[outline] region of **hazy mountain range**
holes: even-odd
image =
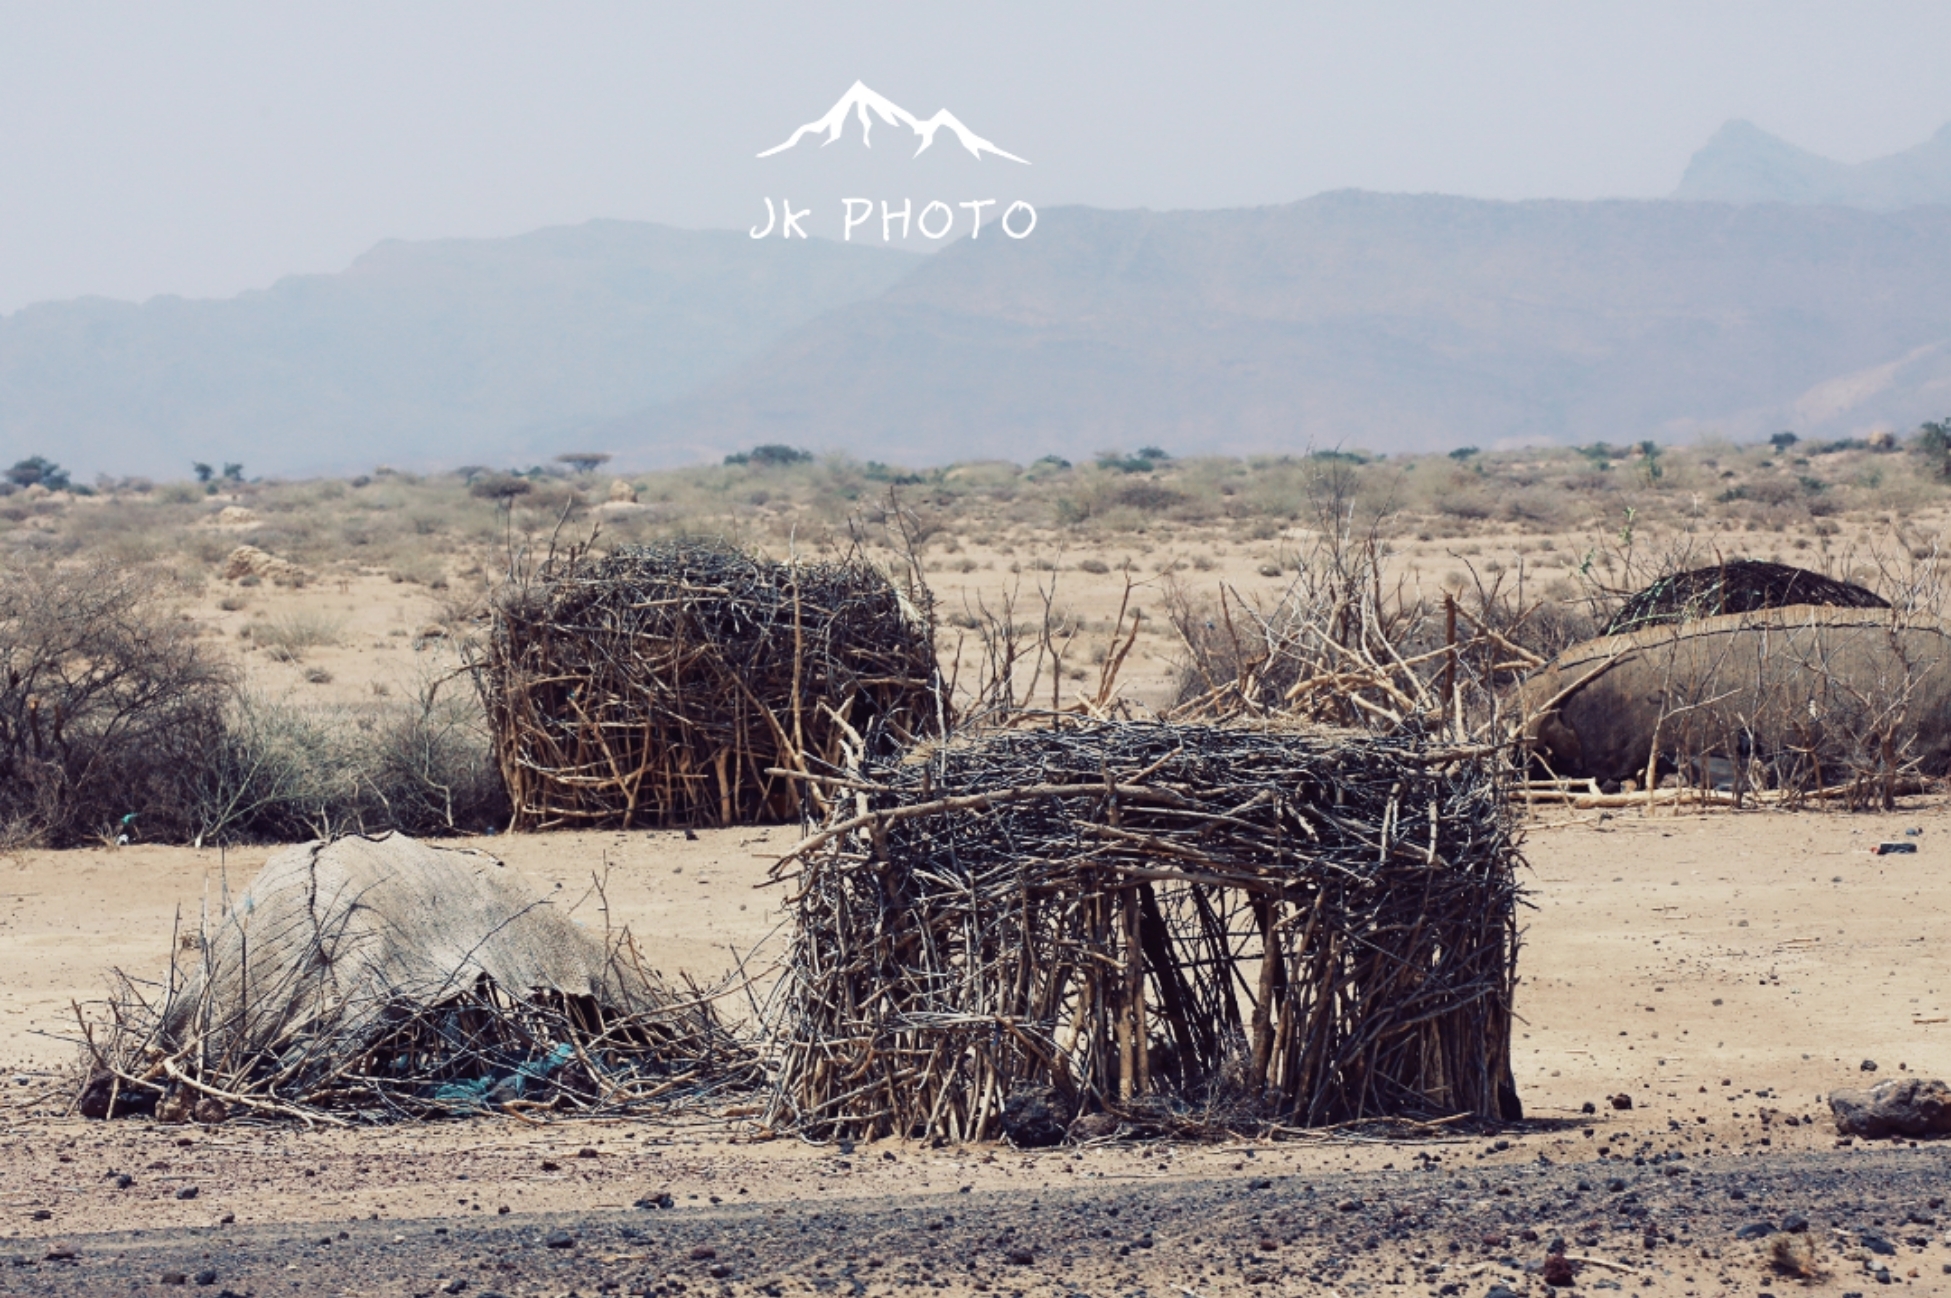
[[[159,297],[139,305],[96,298],[36,305],[0,319],[0,460],[41,452],[84,471],[185,476],[191,461],[240,460],[251,473],[527,460],[570,449],[590,423],[687,394],[827,310],[873,296],[901,280],[922,258],[863,244],[759,242],[733,231],[685,231],[639,222],[597,221],[505,239],[381,243],[340,274],[289,277],[262,291],[214,301]]]
[[[534,461],[564,449],[603,449],[636,466],[686,462],[772,440],[910,464],[1159,444],[1183,454],[1354,445],[1382,451],[1685,435],[1698,430],[1831,436],[1951,414],[1951,208],[1929,198],[1951,135],[1882,161],[1845,168],[1733,123],[1696,156],[1676,200],[1513,203],[1344,191],[1268,209],[1163,213],[1046,208],[1031,239],[962,241],[926,259],[870,245],[773,240],[609,220],[506,239],[381,244],[341,274],[297,277],[226,301],[88,299],[34,306],[0,319],[0,461],[40,452],[81,471],[181,476],[191,460],[242,460],[251,473]]]
[[[1902,152],[1856,164],[1839,163],[1795,146],[1741,119],[1726,123],[1693,158],[1673,196],[1676,200],[1739,203],[1783,203],[1852,206],[1873,210],[1894,210],[1913,206],[1951,203],[1951,123],[1941,128],[1931,139]]]

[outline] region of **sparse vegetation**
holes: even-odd
[[[1877,435],[1822,444],[1781,435],[1749,446],[1714,438],[1683,446],[1632,442],[1384,457],[1351,449],[1253,458],[1174,457],[1153,446],[1072,463],[1058,457],[913,469],[769,444],[709,465],[632,476],[638,502],[609,507],[607,484],[569,476],[564,463],[512,472],[481,466],[426,477],[383,468],[349,481],[251,482],[237,465],[196,466],[203,481],[155,484],[103,477],[101,496],[32,490],[60,468],[35,456],[0,483],[0,526],[13,590],[113,581],[167,661],[197,667],[193,722],[170,732],[195,748],[221,730],[233,770],[256,771],[246,803],[281,810],[184,813],[185,795],[160,784],[139,795],[144,836],[274,836],[325,824],[494,823],[486,750],[447,699],[428,712],[357,664],[356,653],[454,653],[480,630],[485,601],[510,572],[593,535],[595,552],[687,536],[722,535],[758,552],[831,557],[857,543],[886,564],[911,551],[943,598],[944,624],[957,636],[993,626],[1000,595],[1015,584],[1066,590],[1062,682],[1109,654],[1107,601],[1130,573],[1136,602],[1155,604],[1173,582],[1191,611],[1218,611],[1221,592],[1268,617],[1324,531],[1322,493],[1372,534],[1390,581],[1408,580],[1422,605],[1498,583],[1531,610],[1515,637],[1536,654],[1573,639],[1657,564],[1740,556],[1788,561],[1883,590],[1902,576],[1877,565],[1932,563],[1951,520],[1951,421],[1931,421],[1905,439]],[[71,776],[10,784],[5,815],[47,841],[74,842],[107,831],[94,767],[78,758]],[[1141,620],[1134,660],[1153,662],[1144,698],[1164,706],[1184,680],[1184,646],[1166,619]],[[400,625],[366,625],[355,635],[330,593],[358,581],[401,607]],[[246,544],[305,574],[306,587],[251,575],[221,580],[233,553]],[[8,649],[48,628],[13,595]],[[141,765],[126,787],[190,765],[178,755]],[[416,762],[379,763],[375,746],[386,736]],[[336,753],[338,786],[300,750]],[[16,746],[28,691],[10,693]],[[410,791],[380,769],[417,770]],[[944,644],[944,676],[954,679],[954,635]],[[304,772],[304,796],[276,792]]]

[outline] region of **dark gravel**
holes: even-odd
[[[1733,1156],[1609,1166],[1528,1164],[1332,1175],[1124,1181],[1049,1190],[637,1209],[461,1221],[325,1223],[116,1232],[45,1241],[0,1240],[0,1293],[59,1295],[153,1292],[159,1277],[190,1276],[202,1292],[264,1297],[300,1293],[607,1295],[868,1294],[939,1290],[1051,1295],[1277,1293],[1489,1295],[1496,1286],[1534,1298],[1544,1292],[1550,1250],[1565,1248],[1577,1293],[1600,1288],[1659,1293],[1784,1292],[1796,1282],[1768,1277],[1759,1223],[1789,1225],[1813,1236],[1838,1290],[1863,1290],[1883,1267],[1897,1280],[1917,1270],[1910,1293],[1951,1283],[1951,1251],[1940,1232],[1917,1221],[1951,1182],[1951,1143],[1762,1157]]]

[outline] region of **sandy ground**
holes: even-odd
[[[667,1192],[682,1212],[721,1213],[767,1203],[799,1220],[823,1203],[946,1202],[965,1192],[1005,1208],[1041,1191],[1101,1183],[1151,1187],[1183,1182],[1188,1195],[1274,1173],[1309,1185],[1334,1176],[1371,1176],[1370,1199],[1435,1168],[1518,1172],[1547,1164],[1589,1182],[1676,1156],[1690,1168],[1822,1169],[1859,1151],[1840,1151],[1821,1097],[1832,1088],[1907,1074],[1951,1076],[1951,910],[1941,902],[1951,866],[1951,806],[1924,800],[1893,814],[1586,815],[1534,824],[1527,839],[1532,904],[1522,957],[1516,1075],[1530,1124],[1499,1137],[1402,1144],[1340,1140],[1023,1153],[1000,1148],[927,1149],[896,1142],[846,1152],[785,1141],[748,1142],[739,1116],[702,1117],[686,1125],[578,1123],[536,1128],[501,1119],[359,1134],[260,1129],[237,1123],[211,1130],[63,1119],[51,1072],[72,1059],[70,1001],[100,994],[105,966],[154,975],[166,960],[172,925],[247,881],[265,854],[150,847],[35,853],[0,861],[0,1059],[10,1062],[0,1113],[0,1249],[48,1250],[107,1231],[316,1223],[480,1222],[507,1209],[510,1228],[558,1213],[597,1215]],[[587,924],[627,924],[661,967],[713,979],[734,968],[734,951],[756,971],[779,940],[778,890],[762,887],[768,863],[795,831],[779,828],[700,833],[577,833],[473,839],[563,898]],[[1582,1284],[1612,1278],[1655,1293],[1757,1292],[1759,1265],[1717,1256],[1715,1268],[1656,1265],[1632,1255],[1630,1273],[1593,1266]],[[1544,1245],[1471,1245],[1481,1271],[1455,1292],[1482,1293],[1498,1275],[1534,1293]],[[1419,1293],[1427,1270],[1413,1235],[1357,1267],[1339,1263],[1346,1293],[1388,1283],[1391,1266]],[[1946,1228],[1921,1226],[1910,1284],[1921,1292],[1951,1285]],[[1823,1237],[1837,1294],[1869,1281],[1849,1241]],[[1146,1257],[1123,1266],[1150,1292],[1222,1291],[1153,1273]],[[1926,1144],[1916,1155],[1951,1193],[1951,1146]],[[1916,842],[1916,855],[1872,856],[1883,840]],[[1538,1216],[1552,1230],[1574,1229],[1561,1204]],[[540,1271],[506,1292],[555,1292]],[[0,1270],[0,1292],[41,1265]],[[1631,1110],[1613,1110],[1608,1095],[1632,1095]],[[1302,1266],[1290,1292],[1311,1292]]]

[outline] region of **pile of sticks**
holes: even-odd
[[[296,1017],[275,1035],[252,1032],[235,1005],[212,993],[219,983],[173,963],[165,983],[152,985],[119,973],[105,1002],[74,1007],[89,1077],[75,1103],[82,1116],[154,1115],[161,1120],[214,1122],[242,1115],[341,1126],[496,1111],[516,1116],[660,1113],[757,1084],[756,1056],[719,1023],[710,998],[689,985],[682,995],[665,994],[642,972],[633,949],[621,947],[614,983],[625,995],[514,994],[481,977],[432,1001],[404,992],[369,1003],[331,1003]]]
[[[778,1080],[767,1121],[821,1137],[991,1137],[1012,1094],[1048,1090],[1072,1116],[1100,1112],[1185,1134],[1372,1119],[1516,1116],[1509,1064],[1519,861],[1495,760],[1477,751],[1437,747],[1409,729],[1384,738],[1334,732],[1106,721],[984,733],[825,782],[835,803],[828,823],[779,862],[797,934],[768,1014]]]
[[[924,591],[903,595],[880,569],[859,557],[831,563],[775,563],[715,542],[681,542],[621,550],[596,561],[579,554],[552,563],[498,601],[480,675],[498,760],[513,807],[513,828],[701,826],[794,820],[808,784],[772,770],[803,771],[808,761],[844,766],[894,751],[942,728],[932,625]]]
[[[428,988],[393,988],[360,1000],[318,998],[310,972],[297,962],[266,983],[253,984],[260,998],[249,1005],[223,994],[220,972],[174,961],[162,982],[139,981],[119,972],[104,1002],[74,1006],[87,1077],[74,1103],[81,1115],[98,1119],[149,1113],[161,1120],[210,1122],[245,1116],[343,1126],[495,1111],[532,1119],[546,1113],[598,1116],[671,1109],[758,1084],[755,1054],[719,1022],[710,996],[688,984],[682,994],[667,989],[643,969],[625,934],[613,947],[613,967],[603,995],[534,990],[518,994],[482,975],[430,995]],[[206,935],[177,945],[206,954],[212,947]]]

